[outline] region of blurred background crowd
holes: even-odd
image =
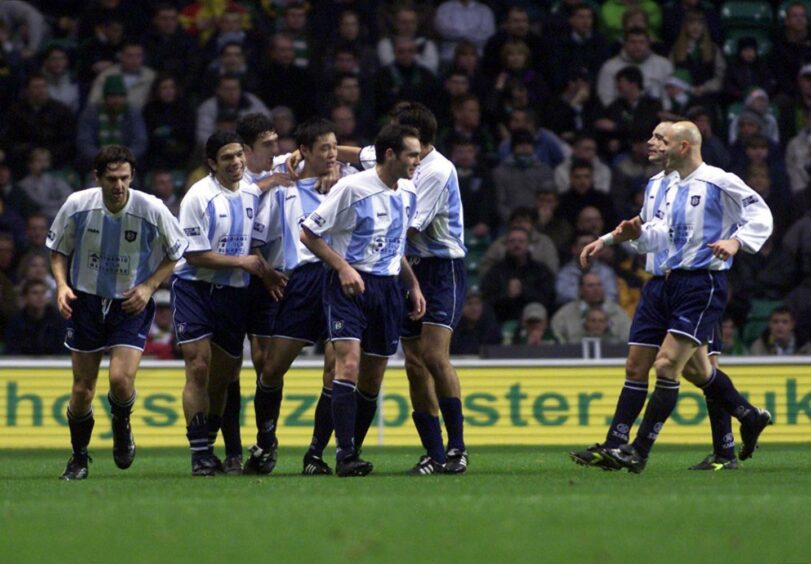
[[[737,174],[766,199],[775,218],[775,234],[757,255],[738,254],[732,270],[727,315],[720,331],[725,354],[805,354],[811,352],[811,44],[808,16],[811,1],[593,0],[250,0],[5,0],[0,3],[0,338],[4,355],[64,355],[62,322],[56,311],[45,241],[51,220],[69,193],[93,185],[90,164],[99,147],[117,142],[131,147],[139,161],[135,187],[157,195],[176,214],[185,189],[205,173],[201,146],[216,128],[233,128],[239,116],[259,111],[273,118],[283,153],[293,150],[295,124],[318,114],[337,124],[339,144],[361,146],[370,142],[398,100],[418,101],[433,109],[439,120],[438,149],[457,165],[465,213],[469,291],[451,352],[472,355],[504,345],[551,348],[592,339],[608,344],[624,344],[646,274],[643,257],[609,247],[586,273],[575,260],[583,246],[639,210],[647,179],[659,171],[648,163],[646,142],[658,120],[691,119],[702,132],[704,161]],[[167,291],[156,293],[158,309],[146,353],[157,358],[176,358]]]

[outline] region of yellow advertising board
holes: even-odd
[[[467,442],[472,445],[495,444],[590,444],[603,438],[624,378],[621,362],[501,362],[471,361],[459,363],[458,371],[462,382]],[[0,448],[69,447],[69,436],[65,414],[72,375],[68,363],[4,363],[0,365]],[[763,435],[763,442],[811,442],[811,364],[761,364],[730,364],[726,369],[739,389],[755,403],[772,411],[776,424]],[[184,446],[186,442],[181,396],[185,376],[181,364],[144,363],[136,378],[138,393],[132,423],[138,446]],[[315,407],[321,387],[321,371],[317,363],[300,363],[287,374],[279,428],[279,443],[285,446],[305,446],[310,442]],[[406,377],[401,363],[387,370],[377,419],[366,442],[374,444],[415,446],[419,444],[412,422]],[[684,381],[677,408],[660,436],[660,443],[710,444],[710,436],[703,394]],[[96,420],[93,447],[111,445],[106,375],[103,369],[94,406]],[[254,436],[253,388],[256,376],[246,364],[242,376],[242,418],[243,442],[250,444]]]

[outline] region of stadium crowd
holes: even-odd
[[[696,123],[703,137],[703,160],[737,174],[767,201],[775,220],[774,235],[756,255],[736,255],[722,332],[724,354],[810,354],[811,330],[811,40],[806,3],[679,0],[532,1],[526,0],[324,0],[312,1],[6,0],[0,4],[0,337],[5,355],[66,354],[45,243],[51,221],[69,194],[93,184],[92,160],[102,146],[126,144],[138,159],[136,187],[159,197],[175,215],[186,189],[206,174],[203,146],[215,129],[233,129],[239,117],[258,111],[272,118],[282,153],[294,150],[295,125],[316,115],[335,122],[340,146],[367,146],[400,100],[420,101],[434,111],[440,124],[436,147],[457,166],[466,222],[468,291],[462,320],[452,340],[452,353],[478,355],[484,345],[552,346],[588,338],[624,344],[646,274],[643,257],[609,246],[584,274],[576,259],[587,244],[639,211],[647,180],[658,171],[647,160],[647,141],[660,119],[686,118]],[[157,358],[177,358],[167,292],[156,293],[157,311],[145,353]]]

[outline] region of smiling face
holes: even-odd
[[[233,185],[239,182],[243,175],[246,163],[244,150],[242,144],[238,143],[228,143],[220,148],[217,152],[217,156],[216,161],[208,159],[208,162],[216,177],[222,184],[228,186]]]
[[[133,172],[128,162],[119,162],[117,163],[110,163],[101,175],[96,172],[96,178],[98,183],[102,190],[103,201],[108,210],[115,213],[121,210],[127,202],[129,194],[129,188],[133,178]]]
[[[667,122],[665,123],[661,123],[656,126],[647,142],[648,154],[648,159],[652,164],[664,165],[665,159],[663,148],[663,136],[669,129],[671,123]]]

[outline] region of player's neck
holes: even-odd
[[[427,144],[422,146],[422,149],[420,155],[420,159],[424,159],[427,155],[433,151],[435,147],[431,144]]]
[[[377,164],[375,168],[377,175],[381,181],[388,187],[393,190],[397,189],[399,179],[394,175],[390,173],[384,165]]]
[[[131,196],[129,189],[127,189],[127,197],[125,201],[121,204],[117,205],[108,201],[107,199],[103,198],[103,202],[105,207],[110,213],[114,215],[118,213],[125,208]]]
[[[326,173],[320,173],[311,166],[309,165],[308,161],[304,160],[304,166],[298,179],[303,179],[319,177]]]
[[[219,175],[215,175],[216,181],[223,187],[228,190],[232,192],[236,192],[239,188],[240,183],[241,179],[234,182],[230,182]]]
[[[702,163],[701,157],[699,156],[692,155],[683,162],[674,167],[674,170],[679,173],[680,178],[685,179],[697,169]]]

